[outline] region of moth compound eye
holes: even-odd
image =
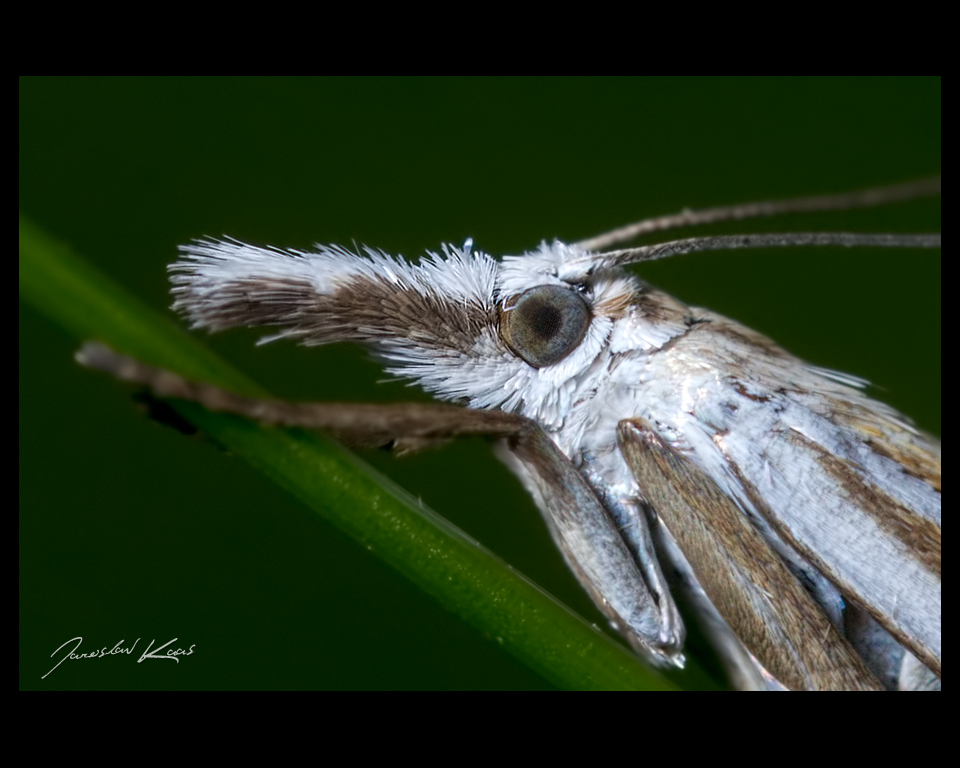
[[[502,316],[500,333],[503,340],[511,350],[531,366],[540,368],[552,365],[567,357],[582,341],[591,320],[591,313],[584,299],[573,290],[558,285],[548,285],[531,288],[508,301]]]

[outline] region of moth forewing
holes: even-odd
[[[831,624],[826,615],[729,496],[691,462],[665,443],[648,424],[639,419],[620,422],[618,433],[621,450],[648,501],[671,532],[708,597],[763,669],[788,690],[882,690],[882,686],[846,639]]]
[[[795,493],[789,504],[775,488],[781,481],[774,473],[751,466],[743,471],[744,480],[758,497],[769,498],[767,518],[776,531],[846,595],[869,613],[938,675],[941,670],[940,492],[923,481],[908,475],[891,459],[884,459],[886,474],[897,473],[899,488],[880,486],[887,477],[871,472],[867,455],[859,465],[845,455],[829,453],[822,444],[800,433],[788,433],[765,450],[772,464],[806,476],[806,482],[793,484]]]
[[[930,673],[915,668],[904,646],[940,675],[940,445],[883,405],[868,398],[851,379],[812,368],[746,327],[657,291],[623,270],[628,264],[701,250],[800,245],[940,247],[940,236],[803,233],[695,238],[606,253],[592,252],[642,233],[686,225],[810,210],[834,210],[940,193],[940,178],[861,193],[746,205],[650,220],[571,246],[556,242],[501,262],[472,249],[447,246],[415,266],[368,248],[357,254],[335,246],[292,252],[205,239],[183,247],[180,261],[172,265],[175,305],[195,327],[216,330],[239,326],[275,326],[275,336],[311,345],[347,340],[368,345],[392,375],[413,380],[441,399],[527,421],[507,446],[508,463],[530,490],[567,562],[601,610],[637,651],[662,664],[679,659],[683,632],[657,553],[682,577],[746,687],[870,689],[916,679],[915,687],[928,687]],[[439,413],[432,433],[424,413],[411,439],[463,434]],[[290,408],[283,423],[317,424],[316,410]],[[654,541],[661,517],[675,538]],[[484,419],[463,417],[482,431]],[[504,437],[501,424],[488,432]]]
[[[848,378],[809,367],[763,337],[727,319],[704,310],[695,310],[700,323],[649,362],[647,374],[663,384],[657,397],[637,404],[644,418],[657,425],[697,468],[746,514],[815,594],[821,607],[842,631],[849,601],[862,608],[938,674],[940,669],[940,442],[910,426],[886,406],[872,400]],[[899,665],[899,659],[891,655],[886,664]],[[877,669],[886,679],[893,673]]]

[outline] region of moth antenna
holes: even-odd
[[[941,234],[887,234],[814,232],[816,233],[782,233],[712,236],[685,239],[598,254],[584,254],[576,258],[575,262],[584,261],[591,265],[588,271],[593,272],[620,267],[625,265],[655,261],[678,255],[697,252],[775,247],[806,246],[857,246],[913,248],[941,248]]]
[[[642,220],[578,242],[575,246],[588,251],[598,251],[618,243],[626,242],[644,234],[691,226],[772,216],[791,213],[835,211],[874,206],[941,194],[941,175],[931,178],[847,193],[796,198],[784,200],[755,202],[706,209],[698,211],[686,210],[676,213]]]

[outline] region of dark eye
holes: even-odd
[[[553,365],[566,357],[579,345],[585,334],[591,319],[590,310],[581,296],[571,289],[555,285],[547,285],[529,289],[518,296],[512,304],[508,302],[502,317],[501,336],[510,349],[530,365],[537,368]]]

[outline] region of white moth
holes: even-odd
[[[737,206],[652,219],[571,246],[557,241],[499,261],[471,247],[446,246],[414,265],[369,248],[358,254],[333,245],[307,252],[258,247],[231,240],[202,240],[182,247],[180,260],[171,266],[175,306],[195,327],[215,331],[240,326],[274,326],[272,339],[289,338],[309,346],[349,340],[369,346],[391,374],[415,381],[435,396],[474,410],[405,406],[337,410],[248,401],[214,388],[183,383],[168,374],[159,394],[189,396],[213,407],[253,414],[264,421],[319,426],[369,439],[411,441],[478,432],[509,437],[499,454],[531,492],[569,566],[603,613],[639,654],[658,666],[682,665],[685,628],[673,597],[680,598],[713,641],[738,688],[776,690],[939,690],[941,671],[941,443],[868,395],[857,378],[811,367],[745,326],[706,310],[685,305],[625,271],[625,265],[693,251],[789,245],[859,245],[940,248],[940,235],[784,234],[695,238],[619,251],[597,252],[642,234],[683,226],[809,210],[836,210],[940,193],[940,178],[853,194]],[[156,371],[88,346],[83,361],[155,385]]]

